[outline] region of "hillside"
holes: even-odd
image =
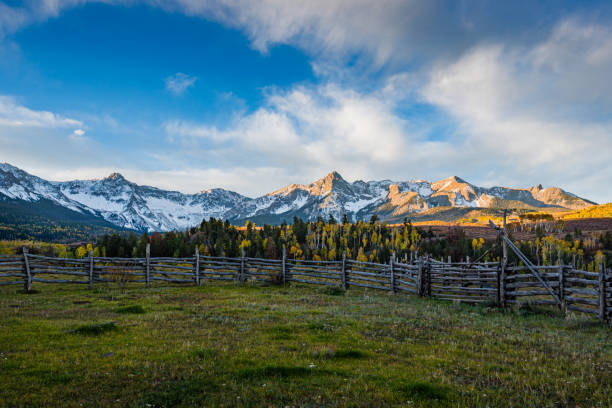
[[[4,200],[0,199],[0,239],[28,239],[48,241],[64,241],[89,240],[100,235],[125,230],[101,218],[86,213],[82,213],[66,208],[46,199],[36,201]]]
[[[345,214],[350,221],[367,221],[375,214],[384,221],[399,222],[406,218],[416,220],[435,220],[437,215],[449,221],[467,218],[479,218],[470,211],[507,208],[535,210],[552,209],[581,210],[594,203],[556,187],[544,188],[540,185],[532,188],[480,187],[454,176],[434,182],[421,180],[399,181],[384,180],[347,182],[338,172],[332,172],[323,178],[306,185],[293,184],[256,198],[251,198],[223,189],[210,189],[191,194],[138,185],[115,173],[101,179],[59,182],[47,181],[8,164],[0,164],[0,200],[24,206],[44,201],[90,218],[94,218],[119,228],[141,231],[165,231],[186,229],[198,225],[202,220],[212,217],[227,220],[241,226],[248,220],[260,223],[279,224],[292,221],[294,217],[309,221],[332,217],[339,221]]]
[[[606,204],[598,205],[594,205],[578,211],[569,213],[562,218],[566,219],[570,219],[593,218],[612,218],[612,203],[608,203]]]

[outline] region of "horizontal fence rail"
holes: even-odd
[[[556,305],[557,301],[525,266],[509,266],[499,263],[444,262],[425,257],[410,263],[397,262],[393,256],[388,264],[364,262],[344,258],[339,261],[324,261],[288,259],[284,251],[281,260],[243,257],[236,258],[203,256],[198,253],[189,258],[151,257],[147,246],[147,256],[143,258],[112,258],[91,256],[81,259],[56,258],[30,254],[25,247],[22,255],[0,257],[0,285],[23,285],[28,292],[34,283],[83,284],[91,288],[97,283],[143,283],[147,286],[157,282],[180,283],[202,285],[209,281],[228,281],[242,283],[250,281],[281,284],[292,282],[345,288],[360,287],[397,293],[407,293],[425,297],[469,303],[482,303],[503,306],[517,304]],[[569,265],[537,266],[540,276],[562,302],[561,309],[595,315],[603,322],[612,322],[612,272],[600,265],[598,272],[579,270]]]

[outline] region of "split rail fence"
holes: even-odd
[[[559,304],[526,267],[487,262],[443,262],[425,257],[410,263],[399,262],[392,258],[388,264],[361,262],[344,258],[339,261],[318,261],[289,259],[284,255],[280,260],[243,257],[235,258],[202,256],[197,253],[189,258],[150,257],[140,258],[111,258],[90,256],[82,259],[54,258],[31,254],[24,248],[23,254],[18,256],[0,257],[0,285],[22,285],[29,291],[34,283],[84,284],[91,288],[98,283],[142,283],[148,286],[157,282],[180,283],[201,285],[214,280],[241,282],[258,281],[277,283],[296,282],[306,284],[335,286],[345,288],[360,287],[461,302],[495,304],[503,307],[523,303],[543,305]],[[598,272],[578,270],[570,265],[537,266],[539,273],[561,301],[561,309],[593,314],[603,322],[612,322],[612,271],[600,265]]]

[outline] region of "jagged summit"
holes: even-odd
[[[343,177],[341,176],[339,172],[335,171],[333,171],[324,177],[325,180],[340,180],[344,181]]]
[[[117,172],[114,172],[112,173],[103,180],[116,181],[127,181],[123,175]]]
[[[0,163],[0,200],[36,202],[44,199],[71,210],[101,218],[123,228],[151,231],[163,231],[184,229],[199,224],[202,219],[212,217],[226,219],[239,224],[251,219],[259,223],[278,223],[291,220],[294,216],[307,220],[315,220],[319,217],[340,219],[345,213],[351,221],[368,220],[374,213],[384,220],[401,220],[407,216],[438,207],[511,208],[534,208],[561,207],[571,209],[581,209],[595,203],[576,196],[557,187],[544,188],[540,185],[524,189],[500,187],[485,188],[476,186],[457,176],[453,176],[434,182],[419,180],[398,182],[389,180],[348,182],[336,170],[307,185],[293,184],[257,198],[251,198],[220,188],[204,190],[196,194],[185,194],[137,184],[127,181],[120,173],[113,173],[103,179],[48,182],[7,163]]]
[[[307,189],[313,194],[321,195],[329,193],[334,190],[346,188],[350,183],[346,182],[338,172],[332,170],[327,176],[312,183],[307,186]]]

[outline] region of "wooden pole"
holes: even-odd
[[[246,281],[245,276],[245,250],[243,246],[241,249],[241,258],[240,273],[239,280],[242,284],[243,283]]]
[[[89,257],[89,262],[90,260],[89,267],[89,289],[93,289],[93,275],[94,265],[93,250],[90,250]]]
[[[199,274],[200,264],[199,249],[196,244],[195,251],[195,256],[194,271],[194,275],[196,286],[200,286],[200,279]]]
[[[599,319],[601,323],[605,323],[606,319],[606,302],[605,279],[605,271],[604,267],[601,262],[599,265]]]
[[[348,283],[346,265],[346,251],[343,252],[342,265],[342,276],[341,274],[342,280],[342,286],[344,290],[348,289]]]
[[[150,287],[150,243],[146,243],[146,260],[145,271],[146,283],[146,287]]]
[[[286,258],[286,248],[287,247],[283,246],[282,255],[282,277],[283,283],[284,285],[287,281],[287,277]]]
[[[431,267],[432,263],[427,255],[426,260],[426,282],[427,296],[431,298],[431,289],[432,291],[431,284]]]
[[[496,297],[497,305],[500,306],[502,305],[501,296],[501,262],[498,266],[496,276],[497,290]]]
[[[395,283],[395,278],[394,263],[395,253],[393,253],[391,257],[389,262],[390,268],[390,280],[391,290],[394,294],[396,292]]]
[[[503,250],[501,267],[500,280],[500,294],[501,306],[505,308],[506,306],[506,298],[505,289],[506,273],[508,253],[506,241],[502,239],[502,250]],[[506,228],[506,210],[504,210],[502,234],[505,234]]]
[[[25,247],[23,247],[24,264],[25,268],[25,277],[24,290],[28,292],[30,291],[32,283],[32,279],[31,272],[29,264],[28,255],[28,249]]]
[[[424,289],[423,268],[424,270],[423,264],[423,260],[419,258],[418,262],[418,266],[417,285],[417,295],[421,297],[424,295]]]
[[[558,288],[559,298],[561,301],[561,309],[564,314],[567,312],[564,287],[565,283],[565,275],[564,277],[565,268],[562,262],[561,251],[558,251],[558,275],[559,283]]]

